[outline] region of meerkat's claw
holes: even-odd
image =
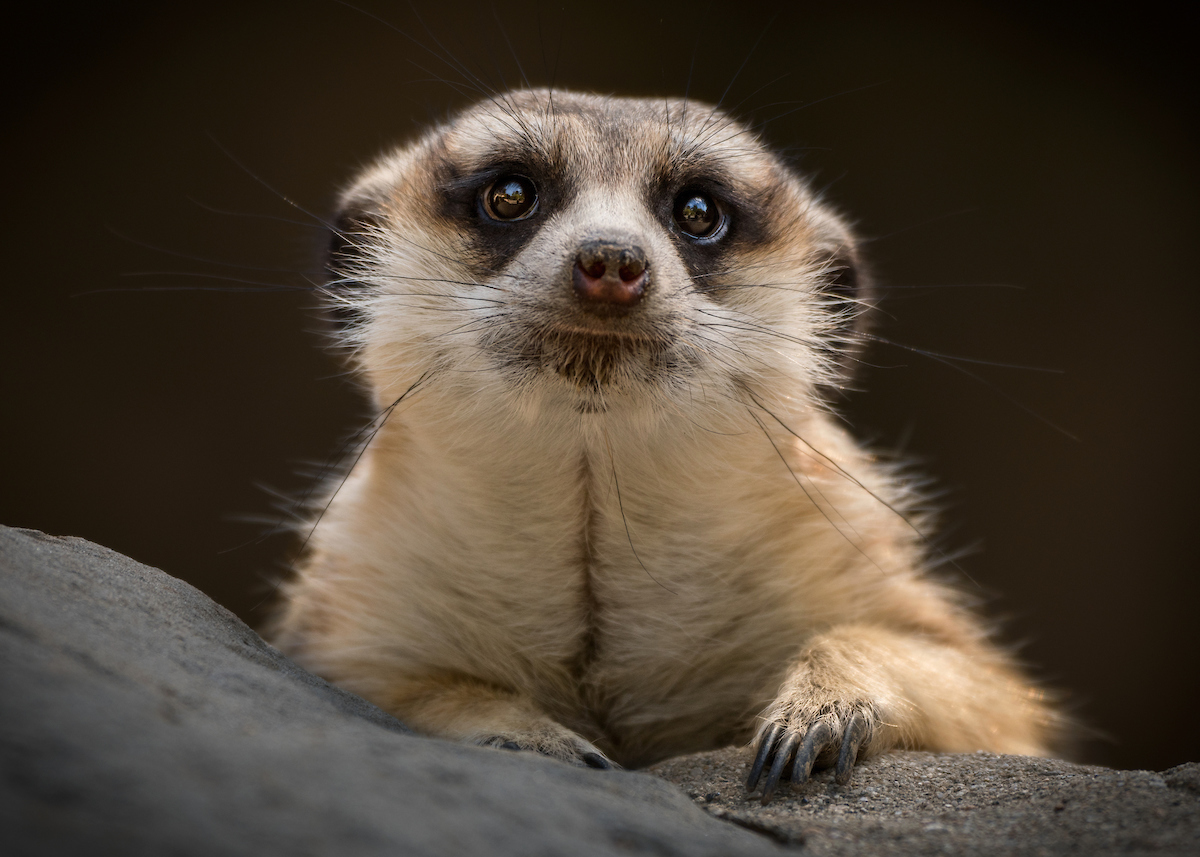
[[[620,769],[618,765],[599,753],[588,752],[582,754],[580,758],[588,767],[605,770]]]
[[[761,801],[764,805],[769,802],[782,776],[795,755],[798,747],[805,736],[798,732],[792,730],[788,730],[783,733],[782,740],[776,745],[773,762],[763,785]]]
[[[821,719],[809,725],[806,729],[778,724],[769,724],[760,734],[757,753],[746,784],[748,794],[755,790],[765,768],[767,773],[762,785],[761,802],[765,805],[771,800],[779,783],[786,773],[791,782],[801,784],[807,781],[817,761],[828,757],[830,751],[837,749],[835,768],[835,781],[842,786],[848,783],[860,748],[869,736],[868,719],[857,711],[845,720],[840,735],[828,719]]]
[[[790,779],[793,783],[803,783],[807,781],[817,760],[826,749],[834,745],[835,741],[835,734],[833,729],[827,721],[822,720],[811,726],[805,735],[792,767]],[[770,797],[764,792],[764,803]]]
[[[851,718],[845,729],[835,770],[835,780],[840,786],[849,783],[859,750],[869,733],[868,722],[861,712],[856,712]]]
[[[747,794],[755,790],[765,764],[779,736],[784,728],[778,724],[768,724],[759,732],[757,753],[751,768],[746,784]]]

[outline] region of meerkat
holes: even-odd
[[[294,579],[286,586],[273,637],[298,663],[372,701],[420,733],[481,745],[536,751],[578,765],[639,767],[679,754],[753,741],[756,753],[747,786],[768,801],[782,779],[801,781],[824,766],[846,783],[856,761],[896,748],[1048,755],[1058,716],[951,588],[931,577],[911,480],[858,445],[831,409],[829,393],[845,384],[871,295],[858,245],[846,221],[752,131],[715,108],[685,100],[632,99],[529,89],[490,97],[367,167],[342,196],[325,287],[344,345],[380,415],[346,474],[331,485]]]

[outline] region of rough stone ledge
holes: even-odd
[[[1127,772],[1015,757],[896,754],[863,765],[850,785],[839,789],[825,775],[806,785],[782,790],[767,808],[746,799],[741,786],[748,757],[738,748],[672,760],[644,773],[579,770],[531,755],[462,746],[415,736],[378,708],[303,671],[203,594],[168,575],[85,541],[0,527],[0,855],[375,855],[622,855],[893,854],[1200,854],[1200,766],[1192,764],[1163,773]]]
[[[949,755],[915,752],[888,754],[858,767],[849,785],[838,787],[827,771],[802,786],[782,786],[768,806],[746,798],[743,786],[751,759],[743,748],[728,749],[665,761],[648,770],[683,788],[696,803],[715,815],[813,855],[923,855],[930,854],[1017,855],[1200,854],[1200,764],[1190,763],[1163,772],[1123,771],[1040,758],[989,754]]]

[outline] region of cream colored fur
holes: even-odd
[[[753,738],[764,719],[801,729],[822,718],[841,729],[854,711],[869,719],[868,755],[896,747],[1046,754],[1055,718],[949,589],[927,577],[908,478],[861,449],[820,401],[817,385],[839,383],[830,355],[845,345],[845,308],[822,294],[835,259],[858,254],[847,226],[749,132],[709,107],[677,101],[627,100],[535,90],[487,100],[369,168],[343,198],[348,211],[361,213],[351,238],[353,260],[330,286],[332,300],[364,314],[344,338],[381,414],[376,431],[320,518],[277,621],[276,642],[308,668],[374,701],[423,733],[472,742],[517,745],[573,761],[597,751],[628,766]],[[574,308],[568,271],[580,240],[594,234],[626,238],[647,250],[652,278],[630,339],[655,340],[671,360],[652,365],[631,351],[596,385],[520,357],[529,336],[584,341],[596,331]],[[648,199],[661,175],[713,169],[762,211],[755,241],[741,235],[716,270],[690,273],[670,225]],[[557,198],[547,189],[533,236],[499,264],[479,260],[469,216],[446,210],[447,188],[493,166],[544,162],[574,190]]]

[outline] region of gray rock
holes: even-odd
[[[888,754],[858,766],[849,785],[837,787],[828,771],[801,786],[784,785],[767,806],[746,798],[743,786],[751,758],[743,747],[669,760],[649,770],[680,786],[712,814],[814,855],[923,855],[966,854],[984,857],[1079,854],[1084,855],[1200,855],[1200,764],[1190,763],[1159,774],[1143,771],[1121,771],[1038,758],[989,754],[952,755],[912,752]]]
[[[1200,764],[1183,765],[1161,774],[1087,767],[1051,760],[989,755],[892,754],[862,765],[846,788],[822,774],[806,785],[782,788],[766,808],[744,796],[747,751],[732,749],[669,760],[645,774],[577,769],[531,755],[462,746],[413,735],[387,713],[299,669],[228,612],[185,583],[86,541],[0,527],[0,855],[179,855],[459,855],[766,855],[799,849],[814,855],[1200,854]]]
[[[228,612],[185,583],[86,541],[0,527],[0,855],[20,855],[473,855],[710,855],[779,853],[770,840],[706,815],[675,787],[645,774],[577,769],[529,754],[469,747],[417,737],[379,709],[299,669]]]

